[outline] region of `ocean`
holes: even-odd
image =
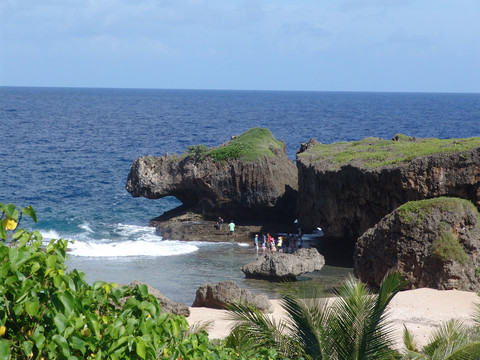
[[[0,202],[34,207],[39,221],[35,224],[25,219],[21,227],[41,231],[45,239],[60,238],[75,240],[69,247],[69,269],[76,268],[86,273],[88,282],[99,280],[128,284],[136,278],[158,289],[167,297],[191,305],[197,288],[205,282],[215,283],[225,280],[234,280],[240,286],[275,297],[280,285],[244,278],[240,266],[256,258],[252,245],[233,242],[190,242],[159,238],[148,224],[149,220],[179,205],[179,201],[172,197],[155,200],[133,197],[124,189],[132,161],[143,155],[161,156],[167,153],[183,153],[189,145],[216,146],[253,127],[265,127],[286,144],[288,156],[294,160],[301,143],[313,138],[323,143],[360,140],[365,137],[391,138],[397,133],[420,137],[450,138],[480,136],[480,94],[322,92],[177,90],[52,88],[0,87],[0,141],[2,152],[0,166]],[[332,287],[353,271],[348,261],[330,261],[325,268],[304,278]]]

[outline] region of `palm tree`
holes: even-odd
[[[399,359],[401,355],[392,347],[391,329],[385,318],[385,309],[396,293],[405,285],[399,274],[393,273],[386,276],[377,293],[373,294],[362,284],[351,277],[336,291],[337,298],[329,299],[319,297],[317,288],[303,286],[300,290],[289,287],[282,296],[281,304],[287,314],[287,319],[276,322],[254,308],[240,304],[231,305],[230,310],[232,315],[231,319],[238,323],[231,334],[245,333],[256,341],[250,345],[257,349],[268,347],[275,348],[280,355],[291,358],[303,357],[310,359],[342,360]],[[231,335],[227,341],[231,341],[230,346],[235,345]]]
[[[470,327],[466,326],[459,320],[452,319],[433,332],[429,343],[419,352],[416,342],[410,332],[405,327],[404,332],[404,343],[406,350],[404,359],[417,360],[476,360],[480,359],[480,336],[478,327]]]

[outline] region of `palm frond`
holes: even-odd
[[[462,321],[453,319],[441,324],[443,325],[432,333],[432,334],[430,343],[424,347],[423,351],[433,359],[449,359],[453,360],[457,359],[466,360],[474,359],[476,360],[480,359],[480,341],[478,332],[472,328],[465,326]]]
[[[476,307],[475,311],[472,317],[475,323],[477,328],[480,328],[480,304],[476,303],[478,304],[475,305]],[[480,297],[480,293],[476,293],[478,294],[476,295]]]
[[[384,353],[386,349],[391,348],[393,343],[391,322],[386,321],[387,313],[386,309],[392,299],[405,285],[403,278],[399,273],[389,273],[383,280],[376,296],[374,296],[375,300],[374,306],[372,311],[367,318],[367,325],[364,330],[360,345],[360,352],[368,356],[371,354]]]
[[[188,334],[196,334],[200,333],[204,331],[207,331],[209,327],[213,324],[213,320],[209,320],[211,321],[199,321],[194,323],[189,326],[188,330]]]
[[[378,294],[372,295],[364,285],[351,278],[338,290],[339,297],[333,304],[328,322],[331,334],[330,336],[334,347],[335,357],[342,359],[376,359],[391,358],[396,355],[396,351],[392,350],[393,342],[391,338],[392,330],[389,323],[385,321],[385,311],[389,303],[396,293],[404,286],[399,274],[393,273],[386,276],[380,287]]]
[[[465,333],[462,322],[456,319],[452,319],[444,323],[437,329],[431,334],[429,343],[422,350],[428,355],[432,357],[435,353],[448,351],[448,349],[452,347],[453,344],[463,344],[466,340],[467,335]]]
[[[243,354],[251,351],[257,349],[257,343],[255,338],[250,334],[248,330],[239,327],[235,327],[230,333],[225,340],[225,343],[227,347],[234,349],[236,353]]]
[[[408,352],[412,352],[419,353],[418,346],[416,341],[412,334],[409,332],[406,326],[404,326],[403,338],[403,342],[405,347]]]
[[[256,348],[273,348],[284,357],[297,358],[340,360],[363,360],[398,359],[400,354],[392,348],[391,329],[385,319],[385,311],[392,298],[404,286],[399,274],[389,274],[384,280],[377,294],[371,294],[365,286],[351,277],[338,289],[336,298],[327,302],[313,292],[301,294],[292,287],[283,293],[281,304],[289,317],[285,320],[276,321],[254,308],[244,304],[234,304],[229,307],[231,319],[237,323],[232,333],[232,339],[247,334],[254,339]],[[416,354],[416,359],[422,359],[421,354]],[[302,287],[313,291],[313,287]]]
[[[467,343],[462,346],[454,348],[447,357],[443,358],[446,360],[476,360],[480,359],[480,341],[475,342],[471,342]]]
[[[228,319],[236,323],[232,332],[238,331],[247,332],[255,341],[255,348],[275,348],[281,354],[288,356],[298,353],[298,346],[288,334],[288,328],[286,322],[282,320],[277,321],[253,307],[246,304],[238,303],[228,305],[229,315]]]
[[[324,320],[327,313],[327,301],[321,296],[317,287],[307,287],[304,285],[296,289],[290,287],[283,293],[281,304],[289,317],[289,321],[286,322],[289,328],[289,332],[295,335],[297,341],[304,351],[306,356],[315,359],[324,359],[322,348],[322,336],[324,328]]]

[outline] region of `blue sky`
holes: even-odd
[[[480,92],[480,0],[214,0],[0,0],[0,86],[57,86],[92,87],[274,90],[461,92]]]

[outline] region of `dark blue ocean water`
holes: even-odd
[[[32,205],[36,209],[39,220],[38,224],[26,223],[22,226],[41,230],[46,238],[65,238],[77,240],[72,249],[72,265],[85,271],[90,281],[99,280],[126,282],[138,279],[148,282],[173,299],[192,303],[196,289],[201,283],[232,279],[249,288],[270,291],[264,283],[245,281],[239,267],[253,256],[252,249],[238,244],[190,243],[160,240],[147,225],[149,220],[178,205],[175,198],[152,200],[131,197],[125,190],[126,179],[131,165],[136,158],[147,154],[160,156],[166,153],[183,153],[189,145],[203,144],[215,146],[253,127],[266,127],[287,144],[287,154],[293,159],[301,143],[313,137],[324,143],[357,140],[371,136],[391,139],[396,132],[419,137],[446,138],[480,136],[480,94],[369,93],[164,90],[37,88],[20,88],[0,87],[0,126],[2,157],[0,168],[0,202],[15,203],[20,206]],[[344,276],[346,270],[329,268],[324,271]]]

